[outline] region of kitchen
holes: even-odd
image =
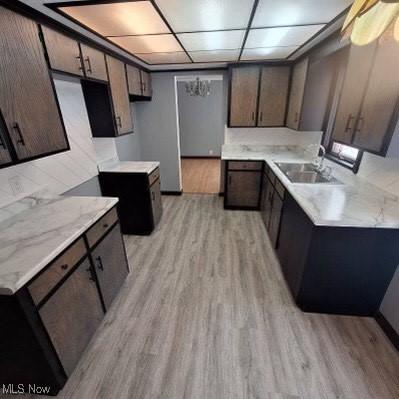
[[[399,107],[399,5],[397,1],[302,0],[187,1],[177,0],[101,1],[22,1],[0,1],[0,182],[0,321],[0,393],[32,395],[47,393],[56,397],[147,398],[397,398],[399,394],[399,270]],[[192,166],[202,164],[201,176]]]

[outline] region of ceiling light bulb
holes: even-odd
[[[380,2],[356,19],[354,23],[351,38],[352,43],[359,46],[366,45],[372,42],[382,35],[399,12],[399,3],[384,3],[380,1]]]

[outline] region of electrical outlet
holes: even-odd
[[[213,150],[209,150],[209,155],[213,155]]]
[[[18,175],[8,179],[10,186],[14,196],[17,196],[23,193],[24,191],[24,189],[21,177]]]

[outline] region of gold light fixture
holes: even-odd
[[[399,14],[399,0],[356,0],[352,6],[343,25],[342,32],[345,32],[350,26],[351,28],[350,39],[353,44],[361,46],[369,44],[380,37],[387,29]],[[394,34],[397,41],[398,40],[399,32],[398,22],[397,20]]]

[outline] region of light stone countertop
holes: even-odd
[[[118,198],[92,197],[76,197],[60,196],[49,198],[41,198],[33,195],[21,201],[22,211],[11,215],[6,219],[0,222],[0,295],[11,295],[15,293],[54,259],[118,202]]]
[[[309,162],[309,158],[305,157],[304,150],[298,147],[280,146],[245,145],[228,144],[222,146],[222,160],[263,160],[267,163],[280,180],[287,190],[298,203],[315,225],[322,226],[349,227],[378,228],[399,228],[399,198],[392,194],[384,191],[347,171],[342,167],[325,159],[326,164],[334,169],[332,175],[345,184],[314,184],[292,183],[277,166],[274,162]]]
[[[109,161],[101,163],[98,167],[100,172],[125,173],[144,173],[148,174],[152,173],[155,169],[159,167],[159,162],[151,161],[116,161],[112,160],[114,161]]]

